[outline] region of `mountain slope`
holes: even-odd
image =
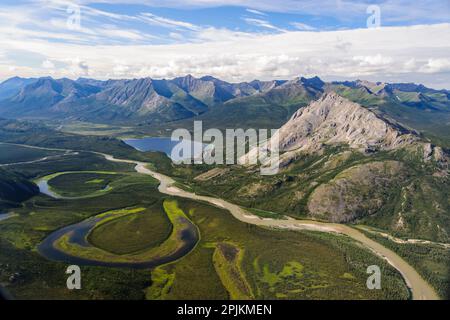
[[[0,169],[0,209],[3,209],[16,206],[20,203],[38,194],[39,194],[39,188],[35,185],[19,175],[11,173],[1,168]]]
[[[156,114],[160,116],[171,115],[168,120],[190,117],[197,115],[207,110],[207,106],[171,83],[164,80],[155,80],[148,78],[143,79],[127,80],[117,82],[105,90],[95,95],[95,102],[103,103],[121,107],[127,110],[130,117],[146,116],[152,114]]]
[[[2,101],[0,105],[2,115],[13,118],[18,117],[51,117],[65,110],[64,106],[71,106],[76,104],[79,100],[87,97],[99,91],[99,88],[89,85],[81,85],[69,79],[64,79],[55,80],[49,77],[44,78],[40,78],[34,82],[23,87],[17,94],[10,98]]]
[[[279,131],[281,156],[281,169],[278,174],[271,176],[260,176],[258,166],[235,166],[210,179],[194,179],[189,181],[197,188],[234,201],[241,205],[264,210],[272,215],[279,213],[337,222],[364,223],[386,230],[399,236],[421,238],[445,242],[450,240],[450,173],[448,169],[449,157],[443,149],[432,144],[416,133],[362,106],[331,92],[299,109]],[[249,154],[255,156],[255,148]]]
[[[424,86],[411,83],[404,83],[392,84],[379,82],[375,83],[359,81],[335,82],[326,85],[329,89],[334,91],[350,100],[361,104],[368,108],[372,109],[378,113],[420,131],[425,134],[436,142],[450,148],[450,93],[446,90],[437,90],[428,88]]]
[[[93,121],[120,120],[140,118],[144,120],[150,115],[154,115],[165,120],[172,120],[194,116],[208,109],[205,105],[171,84],[164,81],[154,80],[147,78],[142,79],[101,82],[90,81],[85,79],[74,81],[67,79],[40,78],[35,82],[22,88],[18,94],[0,103],[0,114],[6,117],[15,118],[73,118]]]
[[[174,126],[190,128],[194,120],[203,121],[204,128],[217,128],[221,129],[232,128],[277,128],[287,121],[292,114],[300,107],[306,105],[311,101],[319,97],[322,93],[321,80],[317,78],[305,79],[307,78],[298,78],[291,81],[260,81],[256,80],[249,83],[245,83],[237,84],[236,86],[246,87],[246,93],[236,94],[235,98],[216,105],[207,112],[193,119],[189,119],[174,124]],[[255,91],[247,90],[248,86],[254,87]]]
[[[83,78],[77,80],[44,78],[32,79],[12,78],[0,84],[0,116],[11,118],[33,118],[67,120],[77,120],[96,123],[112,123],[139,126],[140,131],[161,132],[168,128],[191,127],[194,120],[203,120],[204,127],[225,128],[277,128],[284,124],[297,109],[320,97],[325,92],[332,91],[373,111],[384,118],[421,131],[434,142],[446,146],[450,146],[450,93],[446,90],[434,90],[421,85],[406,83],[395,84],[363,81],[324,82],[317,77],[309,78],[296,78],[292,80],[253,81],[249,82],[231,83],[209,76],[198,78],[188,75],[172,79],[157,80],[149,78],[126,80],[109,80],[105,81]]]
[[[190,75],[186,75],[188,76],[175,78],[171,82],[186,92],[207,105],[213,105],[217,103],[221,103],[234,98],[236,96],[233,94],[234,89],[232,85],[225,82],[212,77],[205,77],[198,79]]]
[[[261,81],[255,80],[251,82],[231,83],[209,76],[198,78],[189,75],[170,80],[156,80],[149,78],[126,80],[111,80],[105,81],[83,78],[73,81],[69,79],[54,79],[47,77],[36,79],[28,79],[12,78],[0,86],[0,93],[3,89],[5,94],[0,100],[0,115],[9,118],[41,118],[82,120],[93,122],[103,122],[107,121],[153,123],[164,122],[196,117],[208,111],[213,111],[208,118],[213,120],[227,118],[232,122],[235,105],[240,109],[253,108],[255,101],[261,101],[263,111],[255,123],[271,112],[270,108],[279,109],[281,122],[292,114],[291,107],[308,102],[316,96],[320,88],[306,88],[308,79],[303,78],[290,81]],[[215,106],[223,106],[229,102],[233,102],[214,112]],[[247,120],[252,117],[248,115],[242,119]]]
[[[280,151],[291,151],[297,149],[301,151],[317,150],[326,145],[346,144],[351,148],[365,150],[390,150],[413,142],[419,139],[415,135],[399,125],[392,124],[378,116],[374,113],[358,104],[350,101],[333,92],[324,95],[319,99],[311,103],[305,108],[299,109],[286,124],[279,129]]]
[[[6,99],[11,97],[15,95],[20,92],[21,89],[27,85],[32,83],[36,81],[38,79],[30,78],[26,78],[15,77],[8,79],[1,83],[0,84],[0,100]]]
[[[327,92],[319,99],[310,103],[307,107],[301,108],[282,126],[271,140],[271,144],[279,145],[279,150],[282,154],[280,162],[282,166],[288,164],[301,153],[317,153],[322,151],[326,148],[342,146],[365,153],[396,150],[407,148],[420,153],[423,159],[427,159],[431,157],[436,161],[446,161],[441,148],[433,146],[424,140],[416,133],[391,120],[378,115],[371,110],[340,96],[334,92]],[[258,149],[255,148],[248,153],[251,158],[257,157]],[[267,148],[264,144],[259,150]],[[245,157],[240,160],[244,161]]]

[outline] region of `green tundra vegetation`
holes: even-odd
[[[58,194],[65,197],[74,197],[95,196],[111,190],[116,185],[118,180],[125,177],[125,175],[121,175],[114,172],[94,172],[79,171],[75,172],[63,172],[44,177],[42,178],[48,181],[48,186]]]
[[[45,150],[35,149],[25,147],[17,145],[4,144],[0,144],[0,165],[4,164],[8,164],[16,162],[24,162],[35,161],[42,158],[47,157],[61,155],[63,152]]]
[[[450,300],[450,249],[438,244],[429,244],[397,243],[382,236],[362,230],[367,236],[373,239],[396,252],[415,268],[422,276],[423,278],[435,288],[439,296],[443,299]]]
[[[96,172],[116,172],[122,177],[114,181],[115,187],[109,192],[94,198],[72,199],[54,199],[44,195],[34,196],[13,210],[18,215],[0,222],[0,282],[15,296],[23,298],[88,299],[194,298],[208,298],[212,299],[245,297],[250,298],[332,298],[409,299],[409,293],[400,275],[383,261],[345,237],[309,233],[271,230],[245,224],[234,219],[227,211],[198,202],[166,197],[157,191],[157,182],[150,177],[134,173],[132,165],[112,163],[100,156],[88,153],[84,153],[32,164],[24,164],[14,168],[13,172],[22,171],[25,178],[34,179],[59,172],[82,171],[86,173],[71,174],[67,177],[82,192],[108,179],[115,179],[116,175],[92,173]],[[137,252],[149,247],[161,247],[177,228],[176,223],[181,223],[187,219],[197,226],[200,234],[200,241],[190,253],[174,262],[151,269],[138,269],[82,266],[84,291],[70,291],[65,288],[65,263],[51,261],[44,258],[35,249],[49,234],[65,226],[74,224],[89,218],[103,215],[105,219],[98,223],[88,237],[88,241],[99,248],[119,254]],[[376,263],[381,266],[385,285],[382,290],[368,290],[365,285],[367,265]],[[58,181],[58,188],[64,188],[64,181]],[[120,239],[113,235],[121,233]]]
[[[231,243],[223,242],[218,242],[213,254],[213,263],[216,271],[223,285],[229,294],[230,299],[237,300],[248,300],[254,298],[254,294],[252,293],[251,288],[246,279],[246,275],[241,269],[242,262],[244,255],[244,250]]]
[[[206,204],[184,199],[178,199],[179,206],[187,213],[200,230],[201,239],[195,250],[179,261],[156,268],[152,273],[152,285],[147,291],[147,298],[172,299],[210,299],[239,298],[276,299],[280,298],[299,299],[318,299],[322,298],[337,299],[408,299],[409,293],[402,279],[398,277],[398,273],[384,261],[346,237],[308,232],[281,231],[268,229],[246,224],[230,218],[227,211]],[[384,286],[383,290],[366,290],[366,267],[372,264],[378,264],[383,271]]]
[[[117,235],[117,240],[113,243],[122,242],[117,250],[112,244],[107,245],[108,250],[95,246],[96,242],[90,242],[94,245],[88,247],[82,246],[71,241],[72,234],[69,232],[63,235],[54,242],[54,247],[73,256],[96,261],[102,261],[112,263],[142,263],[173,255],[185,245],[185,241],[183,239],[185,232],[192,228],[192,225],[182,210],[179,209],[174,201],[165,200],[163,206],[172,227],[171,234],[160,243],[156,243],[161,239],[159,239],[148,236],[150,243],[141,243],[139,248],[138,243],[144,239],[138,235],[132,238],[125,238],[120,234]],[[94,228],[105,225],[105,223],[131,215],[144,212],[146,208],[131,208],[108,211],[95,216],[95,218],[106,218],[100,220],[95,224]],[[127,232],[137,232],[131,229]],[[128,251],[123,251],[126,247]]]
[[[145,297],[142,289],[150,284],[148,270],[143,270],[120,268],[112,268],[85,266],[81,266],[82,280],[82,290],[67,290],[66,285],[67,276],[64,272],[69,264],[50,261],[44,258],[32,250],[19,249],[8,241],[0,237],[0,282],[14,297],[22,299],[54,299],[58,300],[65,299],[123,299],[128,300],[141,299]],[[0,228],[3,232],[6,221],[2,221]]]
[[[179,180],[198,193],[226,198],[245,207],[251,212],[262,217],[282,218],[284,214],[302,218],[316,218],[328,220],[326,215],[321,217],[311,215],[309,208],[310,200],[314,194],[320,204],[327,201],[333,202],[327,194],[314,193],[321,186],[332,186],[336,182],[350,186],[345,194],[347,203],[359,205],[359,215],[349,222],[364,224],[376,227],[397,237],[423,239],[440,242],[448,242],[450,219],[450,180],[447,174],[432,162],[424,163],[419,156],[410,151],[386,152],[368,156],[342,148],[328,148],[323,154],[299,156],[294,163],[290,164],[276,176],[263,178],[248,173],[259,169],[253,168],[231,167],[217,178],[197,179],[197,177],[206,175],[202,172],[190,172],[188,168],[177,170]],[[448,297],[449,251],[445,248],[413,244],[406,245],[393,243],[383,238],[376,238],[382,243],[397,252],[413,265],[417,270],[437,291],[441,297]],[[357,182],[368,178],[370,170],[365,171],[363,178],[355,169],[365,166],[372,169],[381,163],[381,171],[376,171],[376,179],[370,185]],[[382,176],[390,170],[390,176]]]
[[[116,140],[102,137],[85,137],[66,133],[48,134],[47,129],[34,125],[7,121],[5,128],[0,126],[0,140],[73,150],[71,154],[56,150],[52,151],[0,144],[6,154],[2,163],[22,162],[23,157],[32,161],[47,157],[41,161],[0,168],[0,204],[17,215],[0,222],[0,284],[20,298],[89,299],[225,299],[229,298],[262,299],[408,299],[410,295],[399,273],[385,262],[349,238],[325,233],[272,230],[245,224],[234,219],[227,211],[199,202],[165,196],[157,191],[157,181],[148,176],[136,174],[131,164],[109,162],[101,155],[81,150],[95,150],[101,144],[101,151],[120,157],[150,162],[152,168],[175,177],[178,186],[203,194],[212,194],[242,205],[261,217],[282,218],[285,214],[309,218],[310,199],[319,186],[328,184],[338,178],[352,183],[353,188],[367,188],[367,196],[379,199],[382,206],[370,205],[371,214],[358,216],[353,222],[375,226],[399,237],[419,237],[445,242],[444,233],[448,232],[449,178],[440,174],[433,163],[422,163],[414,153],[380,152],[369,156],[349,151],[345,146],[328,149],[321,155],[300,156],[277,175],[262,179],[257,168],[229,167],[216,176],[203,175],[201,179],[195,179],[213,168],[209,166],[176,166],[162,153],[140,153]],[[102,252],[110,252],[112,256],[95,254],[92,258],[109,260],[113,256],[128,255],[152,248],[161,248],[173,234],[180,217],[198,227],[200,240],[191,252],[178,260],[152,269],[140,269],[82,266],[84,291],[68,291],[65,286],[67,264],[44,259],[37,251],[37,246],[55,230],[98,216],[104,218],[87,235],[88,242]],[[406,247],[391,243],[390,247],[404,256],[443,296],[448,283],[448,273],[443,272],[448,261],[444,259],[445,253],[438,248]],[[384,174],[393,168],[403,171],[388,184],[377,180],[374,189],[354,183],[359,173],[352,168],[372,163],[389,161],[405,165],[381,167],[379,173]],[[97,196],[80,199],[54,199],[38,193],[32,180],[56,174],[48,183],[59,192],[72,196],[93,194],[109,185],[112,189]],[[366,267],[373,264],[379,265],[383,273],[383,290],[367,290],[366,285]],[[399,215],[406,221],[402,229],[397,225]],[[21,192],[4,193],[12,186]],[[14,199],[10,195],[24,195]]]
[[[183,114],[166,107],[161,118],[155,114],[148,118],[134,117],[135,113],[120,106],[110,106],[92,99],[82,100],[80,112],[52,116],[47,101],[28,100],[33,106],[3,106],[18,117],[31,110],[39,118],[51,116],[52,122],[35,119],[30,122],[0,119],[0,213],[13,213],[0,221],[0,283],[19,298],[30,299],[295,299],[408,299],[410,295],[399,273],[384,261],[348,237],[316,232],[276,230],[249,225],[236,220],[226,211],[204,203],[163,195],[158,192],[157,181],[148,176],[136,174],[132,164],[108,162],[101,153],[150,163],[149,167],[174,178],[178,187],[201,194],[227,199],[261,218],[283,219],[287,216],[368,226],[401,239],[427,239],[434,243],[397,243],[376,234],[366,234],[401,255],[433,286],[442,298],[450,299],[450,251],[437,242],[450,243],[450,179],[448,164],[413,148],[387,152],[372,150],[364,154],[343,146],[326,147],[318,154],[300,154],[283,165],[282,170],[275,176],[260,176],[258,166],[173,165],[163,153],[137,151],[114,136],[167,136],[175,128],[191,129],[194,120],[202,120],[204,128],[278,128],[287,121],[296,110],[330,90],[364,106],[391,123],[397,121],[442,148],[450,148],[450,125],[449,92],[412,84],[388,84],[359,81],[324,83],[319,78],[301,79],[287,82],[274,82],[274,89],[245,96],[204,97],[196,107],[194,98],[185,100],[184,89],[172,82],[171,106],[189,106]],[[84,238],[91,246],[84,247],[70,241],[73,234],[64,234],[54,243],[56,247],[73,255],[105,262],[137,262],[169,254],[178,249],[188,229],[198,231],[199,239],[191,251],[177,260],[153,268],[141,269],[82,266],[83,291],[68,291],[65,286],[67,264],[48,260],[39,254],[38,246],[56,230],[88,221],[96,221]],[[368,290],[365,286],[367,265],[380,265],[382,272],[382,290]],[[40,194],[34,182],[46,178],[51,189],[67,199],[56,199]],[[32,109],[43,101],[42,109]],[[31,145],[39,148],[30,148],[16,144]],[[207,92],[220,93],[224,88]],[[58,83],[48,79],[41,83]],[[199,112],[191,113],[190,106]]]
[[[125,164],[113,164],[100,157],[94,156],[90,157],[86,154],[96,169],[108,171],[115,168],[120,172],[129,172],[130,176],[126,179],[121,179],[121,185],[110,192],[96,198],[78,199],[71,200],[55,199],[42,195],[36,196],[25,202],[20,206],[13,209],[17,216],[0,222],[1,235],[0,240],[0,283],[4,286],[16,297],[26,299],[144,299],[144,288],[150,284],[149,270],[135,270],[123,268],[114,268],[82,266],[83,281],[82,285],[84,290],[67,290],[65,284],[67,263],[53,262],[42,257],[36,250],[37,245],[52,232],[65,226],[73,224],[106,211],[138,205],[149,208],[161,199],[161,195],[156,196],[151,192],[156,189],[156,182],[149,177],[135,174],[131,172],[132,167]],[[83,162],[75,156],[60,160],[25,168],[25,174],[33,177],[46,175],[59,170],[63,171],[76,169],[87,170],[86,164],[91,162]],[[136,197],[129,197],[130,193],[136,194]]]
[[[162,203],[159,201],[153,205],[139,212],[135,212],[132,214],[128,214],[118,218],[116,217],[108,221],[103,220],[102,223],[92,230],[88,235],[88,239],[91,244],[106,251],[117,254],[121,254],[137,252],[145,249],[149,247],[155,247],[162,244],[169,236],[172,231],[172,225],[166,214],[162,208]]]
[[[43,124],[12,120],[0,119],[0,141],[4,143],[9,143],[29,145],[48,148],[75,150],[80,151],[91,151],[110,154],[118,157],[146,161],[147,159],[146,154],[138,151],[122,141],[115,138],[103,136],[81,135],[61,132],[53,130]]]
[[[401,237],[428,239],[433,241],[448,242],[450,231],[450,176],[432,161],[426,162],[422,161],[423,156],[414,150],[403,150],[392,152],[379,152],[368,155],[342,147],[327,148],[322,154],[299,155],[294,162],[287,164],[278,174],[271,176],[262,176],[257,174],[259,167],[230,166],[218,176],[205,179],[196,178],[206,176],[205,172],[212,169],[199,167],[195,169],[188,165],[181,166],[173,170],[176,179],[195,192],[227,199],[251,210],[255,214],[265,216],[289,215],[298,218],[312,218],[322,220],[365,224],[386,230],[396,236]],[[345,205],[341,212],[336,211],[342,198]],[[164,164],[157,169],[167,170]]]

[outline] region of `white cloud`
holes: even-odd
[[[231,81],[245,81],[255,79],[292,78],[299,75],[310,76],[317,75],[326,79],[339,79],[366,78],[370,80],[387,81],[391,79],[410,82],[419,79],[426,84],[432,84],[437,87],[450,87],[450,62],[448,56],[450,49],[450,43],[444,41],[450,32],[450,23],[428,26],[398,27],[321,32],[298,31],[273,34],[255,34],[212,28],[197,31],[194,43],[158,45],[114,45],[108,44],[94,46],[83,44],[52,42],[37,37],[29,39],[26,34],[7,32],[0,25],[0,51],[9,59],[8,51],[17,51],[28,52],[30,56],[38,54],[56,65],[54,76],[73,76],[88,75],[95,78],[136,77],[173,77],[190,73],[197,76],[208,74]],[[4,78],[15,75],[28,76],[39,76],[48,74],[47,70],[40,65],[34,68],[23,66],[18,60],[15,71],[7,70],[11,64],[0,62],[0,73]],[[344,50],[337,50],[336,46],[343,43],[347,44]]]
[[[93,24],[93,26],[87,26],[87,23],[82,23],[81,26],[73,30],[69,29],[67,25],[67,15],[64,10],[61,16],[56,15],[48,19],[44,19],[40,16],[48,7],[38,8],[30,6],[30,8],[17,7],[5,8],[0,8],[0,29],[3,35],[13,37],[27,41],[27,39],[42,39],[62,41],[77,43],[102,43],[115,42],[122,40],[140,42],[155,39],[156,37],[150,34],[131,29],[121,28],[113,24]],[[89,19],[84,16],[85,12],[83,10],[82,22]],[[58,7],[60,9],[66,8],[64,7]]]
[[[267,14],[258,10],[252,9],[247,8],[246,11],[250,13],[258,15],[267,16]]]
[[[203,42],[207,41],[214,42],[225,42],[230,41],[235,42],[244,40],[249,39],[254,39],[258,37],[258,34],[236,31],[228,30],[230,29],[221,28],[207,27],[209,28],[204,28],[195,33],[195,37],[194,42]]]
[[[139,30],[120,28],[113,24],[104,24],[99,26],[93,27],[86,27],[82,25],[71,33],[75,37],[80,34],[88,35],[88,37],[84,36],[78,36],[78,41],[83,42],[110,42],[116,40],[125,40],[132,41],[149,40],[157,38],[157,37],[149,34],[138,31]],[[61,19],[51,19],[49,27],[51,27],[50,30],[55,30],[59,31],[68,32],[65,20]],[[57,38],[61,33],[56,33]]]
[[[139,32],[132,30],[126,30],[115,28],[106,28],[104,29],[96,29],[95,31],[100,35],[113,38],[119,38],[131,40],[142,40],[148,38],[148,35],[145,35]]]
[[[76,78],[86,76],[90,76],[89,67],[88,63],[84,60],[77,56],[77,57],[62,58],[60,61],[64,63],[66,67],[59,70],[58,70],[61,77],[69,77]]]
[[[128,65],[118,63],[118,64],[115,65],[113,69],[113,74],[116,76],[123,77],[121,76],[126,76],[129,74],[130,68]]]
[[[43,60],[42,66],[43,68],[48,69],[54,69],[55,67],[54,63],[51,61],[47,59],[44,62]]]
[[[291,22],[290,24],[296,28],[300,30],[308,31],[312,31],[317,29],[307,24],[302,23],[298,22]]]
[[[413,72],[417,70],[418,68],[418,63],[416,59],[415,58],[411,58],[404,62],[403,67],[404,72]]]
[[[169,35],[172,38],[178,40],[184,40],[185,38],[181,33],[175,32],[170,32]]]
[[[360,66],[383,66],[391,64],[394,58],[385,56],[378,54],[376,55],[361,56],[357,56],[353,57],[353,60],[359,63]]]
[[[275,26],[269,22],[270,21],[260,19],[252,18],[243,18],[244,21],[249,24],[252,25],[259,27],[265,28],[282,32],[284,32],[287,30],[284,30]]]
[[[141,19],[151,24],[157,25],[170,28],[183,28],[191,30],[197,30],[200,28],[199,27],[193,24],[188,22],[171,19],[155,15],[151,13],[143,13],[138,17]]]
[[[348,41],[346,41],[339,37],[337,37],[335,42],[336,42],[335,46],[334,47],[339,50],[344,52],[348,52],[351,47],[352,47],[352,43]]]
[[[427,62],[421,69],[422,72],[429,73],[431,73],[450,72],[450,59],[448,58],[430,58]]]

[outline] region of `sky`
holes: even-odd
[[[164,0],[0,0],[0,81],[13,76],[32,77],[44,76],[76,78],[87,77],[99,79],[152,77],[157,78],[171,78],[188,74],[196,76],[210,75],[232,82],[318,76],[327,81],[363,79],[373,81],[422,83],[430,87],[450,89],[450,0],[407,1],[403,0],[357,1],[333,0]]]

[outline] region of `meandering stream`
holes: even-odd
[[[400,272],[411,291],[413,299],[426,299],[435,300],[439,298],[433,288],[419,275],[415,269],[396,253],[364,235],[359,231],[346,225],[320,222],[308,220],[299,220],[291,218],[284,220],[278,220],[266,218],[261,218],[250,213],[238,206],[222,199],[207,196],[203,196],[174,187],[174,180],[166,175],[148,169],[148,163],[125,159],[117,159],[110,155],[97,152],[92,153],[103,155],[108,161],[134,164],[137,172],[143,174],[149,175],[160,181],[159,191],[165,194],[207,202],[227,210],[237,219],[245,223],[268,227],[279,228],[294,230],[310,230],[324,232],[329,232],[346,235],[361,243],[366,247],[385,259],[396,269]],[[42,148],[43,147],[28,146],[28,147],[47,150],[73,151],[73,150]]]
[[[73,200],[89,198],[103,195],[105,193],[112,190],[112,186],[108,185],[104,188],[103,189],[88,195],[70,197],[68,196],[64,196],[60,194],[53,190],[49,184],[49,176],[48,176],[37,179],[33,182],[38,186],[40,193],[44,194],[56,199],[60,199]],[[73,173],[74,172],[62,172],[58,175]],[[56,177],[54,173],[53,175],[49,175],[53,177],[52,178]]]
[[[109,215],[104,215],[101,217],[92,217],[75,224],[59,229],[52,233],[41,242],[38,247],[38,252],[49,260],[66,262],[72,264],[113,267],[148,268],[152,268],[164,264],[178,260],[190,252],[195,246],[199,239],[199,235],[197,229],[194,225],[190,224],[182,232],[180,241],[181,245],[177,250],[169,254],[151,259],[146,261],[132,262],[116,262],[102,261],[74,256],[67,253],[55,247],[55,243],[63,236],[68,236],[70,244],[75,244],[81,247],[85,248],[93,246],[87,240],[88,235],[98,222],[108,219]]]
[[[135,170],[140,173],[149,175],[160,181],[159,191],[165,194],[207,202],[227,210],[237,219],[245,223],[268,227],[280,228],[294,230],[308,230],[324,232],[331,232],[346,235],[361,243],[378,255],[383,258],[396,269],[400,272],[411,291],[413,299],[420,300],[424,299],[437,300],[439,297],[431,286],[419,275],[415,269],[393,251],[372,240],[359,231],[351,227],[340,224],[319,222],[310,220],[299,220],[291,218],[284,220],[265,218],[261,218],[246,211],[240,207],[225,200],[208,196],[203,196],[183,190],[174,186],[174,180],[167,176],[149,169],[147,163],[137,161],[121,159],[117,159],[110,155],[103,154],[107,160],[116,162],[131,163],[136,165]]]

